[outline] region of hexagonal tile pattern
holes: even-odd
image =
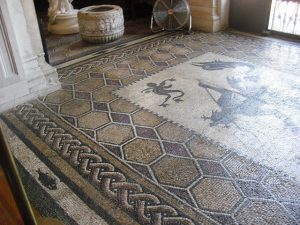
[[[233,209],[236,204],[241,200],[241,194],[237,190],[231,181],[212,178],[203,178],[197,185],[193,187],[192,192],[199,206],[199,207],[214,211],[227,212]]]
[[[109,143],[114,144],[121,144],[129,140],[134,137],[133,131],[131,126],[115,124],[111,124],[101,129],[96,132],[97,137],[97,141]]]
[[[232,176],[241,178],[250,179],[260,180],[266,173],[267,172],[265,168],[249,160],[244,157],[240,156],[235,153],[233,153],[225,160],[224,165],[231,174]]]
[[[111,103],[110,102],[110,106],[112,111],[117,112],[130,113],[138,109],[137,108],[134,104],[133,104],[127,101],[122,99],[119,99],[115,101]]]
[[[68,100],[72,99],[72,93],[71,91],[63,90],[58,90],[56,91],[51,93],[47,95],[46,99],[45,100],[46,103],[59,104],[60,104]]]
[[[121,80],[122,84],[125,86],[134,82],[135,81],[137,81],[141,79],[142,78],[143,78],[142,76],[134,75],[131,76],[126,78],[125,78]]]
[[[165,53],[157,53],[150,56],[151,57],[153,61],[162,61],[164,62],[169,60],[173,58],[174,58],[171,54]]]
[[[76,99],[62,105],[61,108],[61,113],[64,114],[74,116],[78,116],[83,114],[91,110],[91,107],[90,102],[82,100],[78,100]]]
[[[116,98],[111,92],[115,90],[117,88],[110,86],[106,86],[93,92],[93,98],[95,101],[104,102],[109,102]]]
[[[131,142],[125,145],[123,149],[124,149],[124,154],[126,159],[130,161],[137,162],[145,164],[148,164],[158,157],[162,154],[159,142],[157,141],[148,140],[144,139],[136,139]]]
[[[275,202],[250,201],[247,201],[245,205],[237,212],[235,216],[238,222],[238,224],[244,225],[255,224],[274,224],[278,225],[297,224],[297,223],[291,216],[287,214],[283,208]]]
[[[147,70],[145,71],[153,69],[153,65],[154,66],[152,62],[149,60],[136,60],[135,62],[131,63],[130,64],[130,65],[132,69],[141,70]]]
[[[88,78],[89,76],[88,74],[84,74],[78,73],[79,74],[64,77],[60,79],[60,81],[66,84],[75,84],[79,82]]]
[[[86,80],[85,80],[75,85],[75,90],[79,91],[90,92],[100,87],[104,86],[104,84],[103,80],[99,79],[88,79]]]
[[[91,112],[83,116],[78,119],[78,126],[82,128],[94,129],[103,125],[109,122],[110,122],[109,118],[107,114],[108,113],[100,112]]]
[[[223,156],[226,152],[224,149],[216,147],[216,146],[205,141],[199,137],[194,137],[194,138],[190,140],[187,144],[187,146],[194,157],[208,159],[218,159]]]
[[[178,142],[182,142],[184,141],[192,135],[192,132],[191,132],[176,125],[169,122],[167,122],[158,128],[157,130],[161,138],[165,140]]]
[[[264,179],[263,183],[275,196],[275,197],[281,201],[294,201],[297,199],[300,203],[300,186],[297,185],[288,179],[286,178],[274,175],[270,175]]]
[[[114,69],[110,70],[105,73],[105,77],[111,79],[122,79],[127,77],[131,75],[130,71],[127,66],[127,68],[123,69],[123,68]]]
[[[167,155],[163,157],[153,165],[152,164],[152,169],[158,181],[162,184],[164,184],[178,187],[182,187],[184,188],[189,186],[196,178],[200,176],[200,173],[197,168],[193,160],[182,158],[175,157],[168,155]]]
[[[161,123],[161,119],[157,116],[151,113],[144,110],[142,110],[133,114],[132,117],[133,122],[135,125],[148,126],[153,127],[159,125]]]

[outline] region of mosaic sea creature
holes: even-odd
[[[202,69],[212,71],[218,70],[222,70],[228,68],[246,67],[250,70],[247,72],[253,71],[255,67],[252,65],[248,63],[240,62],[229,62],[217,60],[213,60],[215,61],[207,62],[193,62],[192,65],[201,67]]]
[[[183,101],[182,98],[184,96],[184,92],[180,90],[170,90],[170,87],[171,89],[173,85],[171,84],[167,85],[166,82],[168,81],[172,82],[173,81],[177,81],[173,78],[170,79],[166,80],[165,80],[158,84],[154,83],[147,83],[148,88],[145,89],[141,92],[144,93],[148,93],[152,92],[158,95],[161,95],[166,96],[166,97],[163,103],[162,102],[159,106],[165,107],[170,104],[167,104],[168,100],[171,98],[174,93],[178,93],[177,95],[172,98],[176,103]]]
[[[49,189],[52,190],[57,190],[57,188],[56,179],[52,177],[47,173],[42,172],[39,168],[37,171],[39,176],[38,179],[42,184],[43,185]]]

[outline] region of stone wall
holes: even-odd
[[[228,27],[230,2],[230,0],[189,0],[192,16],[193,21],[192,19],[193,30],[198,30],[208,32],[215,32],[226,29]]]

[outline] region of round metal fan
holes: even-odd
[[[163,30],[171,31],[181,29],[188,23],[189,23],[189,33],[191,30],[191,24],[192,20],[191,16],[190,9],[188,2],[185,0],[156,0],[155,4],[154,4],[152,16],[151,21],[151,29],[154,33],[155,32]],[[154,29],[154,22],[156,23],[159,28],[160,29]]]

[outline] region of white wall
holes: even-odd
[[[33,1],[34,0],[0,0],[0,7],[1,11],[0,20],[0,103],[0,111],[10,108],[21,102],[41,95],[60,87],[56,70],[45,62],[43,49]],[[15,68],[14,68],[10,65],[15,65]]]

